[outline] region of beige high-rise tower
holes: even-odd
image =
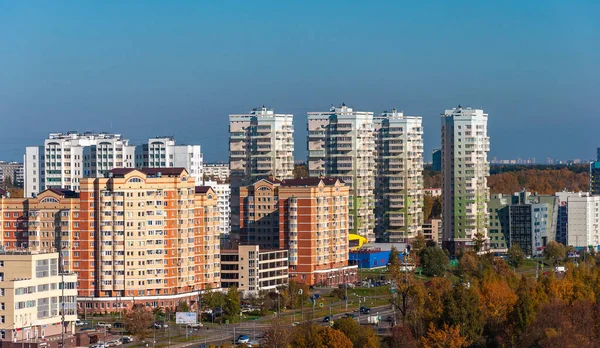
[[[381,115],[374,117],[377,155],[376,165],[377,169],[375,187],[376,204],[375,211],[376,222],[375,227],[375,234],[378,241],[387,242],[407,242],[422,231],[423,217],[423,162],[422,117],[408,116],[395,110],[391,112],[385,112]]]
[[[332,108],[326,112],[308,112],[308,168],[310,177],[324,176],[338,178],[351,186],[349,208],[350,232],[364,236],[373,242],[375,238],[374,232],[375,218],[374,214],[375,202],[374,190],[375,186],[375,141],[372,112],[355,111],[350,107],[344,104]]]
[[[276,114],[274,110],[264,107],[256,108],[247,114],[230,114],[229,119],[229,146],[230,152],[229,161],[231,188],[231,210],[232,232],[235,236],[239,231],[239,223],[240,219],[239,212],[239,187],[247,186],[261,179],[272,176],[278,179],[286,179],[293,178],[294,161],[293,152],[294,147],[293,134],[293,114]]]

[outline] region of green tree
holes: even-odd
[[[331,292],[331,296],[338,299],[338,300],[342,300],[345,298],[346,294],[346,293],[344,289],[336,288]]]
[[[453,288],[451,292],[445,295],[444,302],[444,310],[442,317],[443,322],[451,326],[456,326],[460,325],[460,331],[462,335],[475,342],[481,341],[481,337],[485,322],[485,317],[479,295],[473,287],[466,284],[458,284]]]
[[[417,236],[412,240],[411,245],[411,253],[414,253],[415,255],[419,255],[421,251],[425,248],[426,248],[426,241],[422,233],[420,231]]]
[[[423,211],[424,221],[427,222],[431,220],[431,218],[434,202],[434,198],[433,196],[429,194],[425,194],[423,198]]]
[[[559,260],[563,260],[566,259],[567,253],[567,248],[562,244],[555,241],[550,241],[546,246],[543,252],[545,257],[548,259],[552,259],[555,265]]]
[[[189,312],[190,310],[188,303],[185,301],[179,301],[177,306],[176,308],[176,312]]]
[[[354,319],[350,318],[341,318],[334,322],[333,328],[340,331],[348,338],[349,338],[355,348],[370,347],[376,348],[380,346],[378,337],[375,333],[371,328],[359,325]]]
[[[223,308],[225,301],[225,295],[219,291],[215,291],[209,288],[202,294],[201,298],[202,304],[202,308],[208,308],[213,309],[217,307]]]
[[[508,262],[512,267],[519,268],[521,264],[525,258],[525,255],[521,249],[518,244],[514,243],[508,250],[507,255]]]
[[[392,245],[389,258],[389,267],[390,273],[394,273],[400,271],[400,262],[399,253],[397,249],[394,245]]]
[[[152,311],[148,308],[140,305],[136,305],[129,311],[125,313],[124,321],[125,329],[133,335],[139,339],[143,339],[149,336],[151,332],[150,328],[152,324],[154,319],[154,315]]]
[[[448,266],[449,261],[448,257],[444,251],[440,248],[436,246],[437,247],[427,247],[422,250],[420,254],[421,265],[423,269],[423,274],[430,276],[441,276],[445,273]]]
[[[226,295],[225,302],[223,307],[225,319],[231,321],[229,322],[234,322],[238,320],[240,316],[241,311],[240,302],[240,295],[238,291],[237,287],[230,287]]]

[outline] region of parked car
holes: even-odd
[[[197,323],[195,324],[187,324],[187,327],[191,329],[196,329],[196,330],[201,328],[202,326],[203,328],[203,324],[201,323]]]
[[[97,327],[101,327],[104,328],[109,329],[113,326],[109,323],[103,322],[98,322],[97,325]]]
[[[114,328],[124,328],[125,326],[125,324],[121,322],[116,322],[111,326]]]
[[[76,319],[75,324],[75,326],[83,326],[84,324],[84,322],[79,319]]]
[[[111,340],[110,342],[109,340],[106,344],[107,347],[114,347],[118,346],[122,344],[119,340]]]
[[[331,321],[331,317],[329,316],[327,316],[323,318],[323,322],[329,322]]]
[[[120,337],[122,338],[120,339],[123,344],[125,344],[133,342],[133,339],[131,337],[127,336],[122,336],[124,337]]]
[[[239,335],[237,339],[237,343],[240,344],[248,343],[250,339],[249,338],[248,336],[244,335]]]
[[[157,321],[155,322],[154,323],[154,328],[159,329],[167,329],[168,327],[168,326],[165,322],[161,321]]]
[[[352,283],[347,283],[346,286],[351,289],[354,289],[355,287],[356,286]]]

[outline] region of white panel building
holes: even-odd
[[[374,209],[375,205],[375,140],[373,118],[373,112],[354,111],[351,107],[343,105],[331,107],[329,111],[323,112],[308,112],[308,166],[309,176],[314,177],[324,176],[338,178],[342,180],[351,187],[350,212],[350,231],[365,237],[370,241],[375,241],[374,229],[375,225]]]
[[[584,247],[593,246],[597,251],[597,247],[600,246],[600,196],[591,196],[587,193],[578,193],[567,197],[568,213],[567,238],[567,244],[576,247]]]
[[[375,234],[378,241],[395,243],[402,242],[407,242],[422,232],[423,218],[423,138],[422,117],[407,116],[395,110],[374,117],[377,156],[376,161],[377,171],[376,175],[375,188],[376,203],[375,208]]]
[[[203,178],[203,157],[200,145],[176,145],[174,137],[158,137],[149,139],[147,143],[136,147],[135,152],[135,168],[165,168],[182,167],[186,169],[195,180],[197,185],[201,185]]]
[[[70,132],[66,133],[51,133],[42,146],[27,146],[24,158],[24,183],[25,196],[29,197],[50,188],[67,188],[75,191],[79,191],[79,180],[84,177],[102,177],[108,171],[114,168],[127,167],[133,167],[135,147],[130,145],[128,140],[122,138],[120,134],[98,133],[85,133]]]
[[[487,240],[488,213],[487,208],[490,196],[487,180],[489,173],[489,163],[487,157],[490,143],[487,134],[487,124],[488,116],[481,109],[463,108],[459,106],[441,114],[442,134],[442,207],[444,243],[446,247],[453,251],[460,247],[473,245],[477,233],[482,234]]]
[[[219,221],[219,227],[221,235],[229,235],[231,228],[231,212],[230,205],[231,193],[230,184],[226,183],[218,183],[215,181],[205,181],[203,186],[210,186],[216,193],[218,197],[217,202],[217,209]]]

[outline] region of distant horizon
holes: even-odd
[[[425,160],[440,143],[440,113],[458,105],[480,108],[489,114],[490,158],[595,158],[600,121],[595,100],[600,91],[600,46],[597,42],[600,31],[600,1],[553,2],[538,0],[523,2],[440,1],[412,2],[385,1],[369,4],[360,1],[280,2],[258,0],[251,2],[102,2],[0,3],[0,120],[0,160],[21,161],[27,145],[40,145],[49,133],[72,130],[120,133],[135,145],[156,134],[172,134],[179,143],[200,144],[207,162],[228,160],[228,114],[245,113],[262,104],[274,108],[275,112],[295,115],[295,159],[306,159],[306,112],[329,110],[330,105],[348,104],[357,110],[379,112],[395,108],[407,114],[423,117]]]

